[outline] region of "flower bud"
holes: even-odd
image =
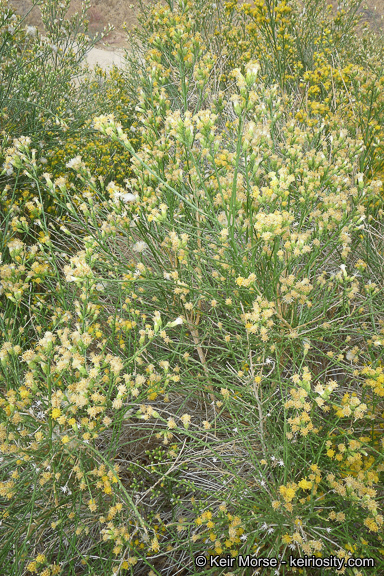
[[[159,331],[162,325],[162,320],[160,314],[160,312],[156,311],[154,315],[154,330],[155,334]]]
[[[180,317],[178,317],[175,321],[171,322],[166,325],[166,328],[172,328],[178,325],[184,324],[183,323],[183,319]]]
[[[259,63],[255,61],[250,61],[246,66],[246,76],[245,80],[248,87],[252,87],[256,80],[257,75],[260,69],[260,67]]]

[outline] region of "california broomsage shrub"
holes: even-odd
[[[7,163],[65,214],[65,219],[48,217],[36,198],[43,241],[22,241],[17,213],[10,224],[0,274],[3,286],[0,391],[0,496],[3,502],[0,561],[12,575],[90,574],[244,574],[241,565],[222,570],[194,565],[196,555],[277,557],[274,573],[289,576],[297,571],[281,563],[292,557],[373,558],[375,567],[356,566],[354,576],[380,574],[384,554],[382,497],[384,388],[383,359],[384,330],[382,288],[383,211],[375,205],[383,184],[365,164],[367,145],[350,117],[333,113],[321,124],[312,124],[297,116],[297,92],[263,74],[263,63],[249,58],[242,67],[227,63],[225,87],[217,93],[218,65],[208,63],[209,50],[195,39],[209,35],[203,21],[187,17],[192,4],[171,1],[168,7],[153,7],[151,25],[163,27],[156,48],[143,46],[143,62],[127,82],[130,103],[136,92],[136,126],[140,147],[135,147],[130,128],[109,112],[92,118],[92,129],[131,158],[126,182],[97,177],[80,150],[63,165],[61,177],[39,170],[37,153],[27,138],[15,140],[8,149]],[[28,297],[35,277],[45,299],[38,303]],[[24,317],[28,338],[23,340],[11,317]],[[196,45],[192,63],[183,51]]]
[[[383,119],[382,85],[384,81],[382,68],[383,46],[382,38],[372,34],[371,30],[361,29],[358,11],[361,2],[349,2],[336,12],[324,0],[314,0],[306,3],[269,1],[252,3],[238,2],[215,3],[181,2],[179,10],[172,10],[172,4],[143,8],[142,20],[147,24],[135,32],[140,45],[148,46],[147,55],[160,72],[173,107],[188,109],[193,112],[207,104],[203,96],[211,91],[220,99],[232,80],[229,73],[235,67],[244,66],[252,59],[258,59],[262,79],[269,84],[278,83],[284,89],[297,94],[295,117],[308,126],[328,126],[342,118],[349,118],[347,126],[353,136],[362,139],[366,148],[360,159],[360,168],[372,178],[382,179],[383,167],[382,131]],[[175,94],[180,94],[179,100],[174,103]],[[187,90],[189,95],[188,106],[186,102]]]
[[[366,210],[361,200],[377,194],[382,182],[365,187],[361,173],[350,179],[364,145],[347,137],[345,130],[330,135],[332,149],[323,136],[302,131],[291,119],[283,123],[277,88],[252,90],[258,67],[251,63],[245,77],[235,70],[239,93],[232,96],[234,114],[232,139],[215,131],[215,116],[207,109],[195,115],[166,112],[163,132],[150,144],[135,157],[138,177],[133,189],[145,205],[146,219],[138,219],[131,240],[149,260],[173,288],[173,306],[164,301],[165,308],[184,315],[196,356],[203,368],[208,391],[219,391],[234,412],[239,399],[244,410],[244,395],[257,408],[260,458],[268,465],[266,436],[299,466],[287,483],[262,478],[261,491],[267,487],[276,515],[270,526],[264,521],[268,508],[262,507],[259,523],[264,547],[276,555],[297,545],[306,555],[321,551],[340,555],[340,551],[325,543],[321,536],[334,531],[331,525],[318,527],[318,516],[327,506],[322,502],[328,492],[332,511],[327,520],[344,519],[345,503],[336,504],[334,493],[356,503],[376,494],[371,489],[383,467],[378,429],[370,437],[370,447],[377,456],[348,451],[348,445],[365,450],[370,419],[380,419],[380,400],[369,393],[361,372],[353,368],[359,353],[371,364],[375,349],[382,347],[382,329],[373,337],[371,319],[364,322],[360,315],[378,304],[379,287],[360,280],[367,263],[357,256],[364,245]],[[368,534],[379,532],[383,517],[378,512],[378,501],[360,509],[375,510],[362,518],[363,548],[373,554],[381,539],[371,548]],[[130,147],[124,132],[108,117],[94,120],[101,130]],[[250,417],[242,423],[247,460],[252,460],[250,442],[255,425]],[[295,502],[302,508],[309,502],[306,535],[294,528],[302,525]],[[226,549],[214,530],[208,536],[213,543],[212,554]],[[244,529],[254,535],[252,545],[259,547],[258,521]],[[156,152],[160,145],[168,157],[160,172]],[[245,334],[233,333],[233,323],[237,317],[244,322]],[[160,296],[154,289],[152,277],[147,290],[159,307]],[[351,331],[362,322],[363,329],[353,347]],[[358,436],[351,435],[351,423],[364,419]],[[343,537],[347,537],[347,557],[355,525],[350,534],[343,523]],[[220,173],[215,159],[230,158]],[[336,454],[333,448],[336,442],[340,449],[334,468],[330,462]],[[275,417],[270,404],[276,393],[278,398]],[[206,354],[200,343],[207,338],[211,339]],[[224,137],[235,145],[229,151],[223,145]],[[293,453],[287,449],[287,439],[295,442]],[[292,529],[280,534],[290,517]],[[283,409],[285,426],[276,425]],[[157,181],[155,197],[147,187]],[[278,387],[274,393],[263,392],[263,381],[267,389]],[[337,419],[330,422],[326,416],[332,410]],[[343,333],[348,347],[340,349]],[[282,456],[279,467],[286,468],[287,462]],[[264,402],[272,424],[263,413]],[[270,402],[261,400],[263,394],[269,394]],[[233,372],[228,383],[228,371],[232,363]],[[242,552],[251,550],[247,541]],[[235,335],[236,348],[229,344]],[[113,195],[123,200],[123,192]],[[347,273],[352,267],[360,273]],[[301,443],[303,458],[298,458]],[[253,464],[260,475],[260,465]],[[256,509],[261,509],[256,495]]]
[[[215,32],[228,38],[231,49],[228,53],[233,62],[246,62],[255,55],[260,63],[263,78],[277,82],[287,89],[296,91],[299,87],[296,118],[308,126],[326,125],[340,118],[348,118],[347,127],[354,136],[363,139],[365,150],[360,159],[360,169],[372,178],[382,178],[383,170],[382,128],[383,116],[382,85],[384,81],[382,66],[383,40],[377,35],[373,41],[371,30],[360,26],[361,18],[356,14],[361,2],[345,4],[335,12],[326,2],[315,0],[304,4],[293,2],[261,2],[253,4],[232,2],[225,5],[229,23]],[[371,48],[374,40],[375,49]]]
[[[32,182],[19,166],[14,166],[9,160],[16,150],[22,155],[24,139],[32,149],[33,169],[40,178],[48,171],[59,185],[58,190],[71,181],[66,166],[80,148],[89,167],[97,177],[111,179],[121,183],[130,174],[124,167],[129,163],[130,153],[115,151],[115,145],[102,141],[90,126],[89,112],[96,114],[103,110],[113,111],[127,129],[132,125],[132,107],[125,93],[120,72],[116,68],[108,75],[101,70],[91,71],[80,67],[86,53],[99,38],[92,41],[84,34],[87,28],[85,4],[82,14],[71,20],[66,17],[69,3],[49,2],[39,4],[45,29],[45,36],[33,27],[23,25],[24,21],[10,10],[4,2],[0,7],[3,43],[0,52],[2,66],[1,99],[2,136],[0,150],[3,172],[1,176],[0,211],[1,236],[0,243],[3,267],[1,278],[1,292],[7,294],[5,317],[12,325],[12,334],[26,342],[31,336],[29,329],[24,330],[28,310],[39,317],[41,309],[55,305],[50,301],[53,291],[52,266],[47,248],[54,228],[64,224],[67,218],[67,208],[59,209],[53,198],[46,194],[38,182]],[[132,142],[136,149],[138,144],[133,135]],[[6,334],[11,328],[3,326]],[[20,133],[29,134],[19,138]]]
[[[48,171],[56,178],[65,177],[66,165],[80,147],[88,165],[95,175],[122,182],[130,174],[123,168],[129,161],[129,153],[125,152],[120,157],[110,144],[101,141],[89,127],[90,121],[89,114],[97,114],[103,111],[113,112],[127,129],[133,124],[133,107],[126,94],[120,72],[115,68],[109,75],[100,69],[92,72],[82,65],[87,52],[107,33],[108,29],[91,40],[86,34],[88,23],[86,19],[89,2],[84,4],[81,14],[68,18],[69,1],[50,0],[46,2],[35,3],[40,7],[45,34],[40,34],[36,28],[24,25],[24,20],[12,12],[4,3],[0,5],[0,18],[3,42],[0,52],[2,68],[0,96],[2,120],[2,140],[0,152],[6,171],[4,178],[5,193],[1,198],[1,211],[7,214],[14,209],[33,226],[29,205],[34,194],[21,172],[15,182],[12,166],[7,164],[7,151],[12,145],[12,139],[26,133],[35,148],[40,151],[38,165],[40,175]],[[39,199],[44,205],[46,215],[55,213],[56,208],[47,197]],[[55,215],[65,219],[65,213]],[[132,144],[138,145],[133,135]]]
[[[73,108],[74,103],[71,99],[71,90],[74,78],[80,74],[82,61],[87,53],[108,30],[91,40],[87,35],[87,24],[86,16],[90,1],[84,2],[81,13],[68,18],[69,0],[51,0],[43,2],[34,0],[33,6],[39,5],[44,29],[43,35],[34,26],[25,26],[25,20],[9,9],[7,0],[2,0],[0,6],[0,32],[2,41],[0,50],[1,70],[1,82],[0,97],[2,120],[2,129],[16,137],[23,135],[41,135],[50,126],[58,126],[65,109],[67,120],[77,112]]]

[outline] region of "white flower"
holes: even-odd
[[[140,253],[144,251],[148,246],[146,242],[143,241],[139,241],[135,243],[133,247],[133,251],[136,252]]]
[[[13,166],[4,163],[3,166],[4,170],[6,171],[6,175],[8,175],[8,176],[12,174],[14,170],[13,171]]]
[[[16,148],[22,151],[25,151],[26,147],[27,149],[31,143],[31,137],[21,136],[20,137],[13,140],[13,143]]]
[[[26,35],[32,37],[36,36],[37,31],[36,27],[32,26],[26,26]]]
[[[83,158],[79,155],[75,157],[65,164],[67,168],[72,168],[76,169],[80,167],[82,162],[81,159]]]
[[[138,198],[139,197],[135,194],[129,193],[124,193],[126,194],[121,194],[120,197],[123,202],[136,202]]]
[[[178,317],[175,321],[168,323],[166,327],[169,328],[176,327],[174,326],[181,325],[183,323],[183,319],[180,317]]]
[[[49,346],[54,340],[54,335],[51,333],[53,332],[46,332],[43,338],[39,340],[39,346],[45,347],[49,347]]]
[[[256,76],[260,69],[260,66],[258,62],[252,61],[254,62],[249,62],[246,66],[246,72],[252,74],[253,74]]]
[[[254,83],[256,79],[258,73],[260,69],[260,66],[258,62],[254,61],[250,62],[246,65],[246,82],[249,87],[251,87]]]
[[[15,240],[10,241],[7,245],[11,255],[16,256],[22,252],[24,245],[24,243],[18,239],[13,239]]]

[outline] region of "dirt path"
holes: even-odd
[[[99,48],[94,47],[88,54],[86,58],[86,62],[92,67],[97,64],[106,71],[109,68],[114,65],[118,66],[122,66],[124,62],[124,50],[119,49],[115,50],[106,50]]]

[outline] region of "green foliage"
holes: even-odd
[[[1,45],[0,51],[1,73],[0,104],[4,130],[16,137],[20,135],[41,136],[42,130],[46,130],[49,124],[53,126],[60,124],[59,112],[68,117],[71,113],[70,109],[73,104],[71,97],[71,89],[75,77],[80,74],[81,64],[86,54],[100,38],[95,38],[91,41],[86,35],[87,27],[86,13],[89,6],[89,1],[85,1],[81,12],[68,19],[67,14],[70,0],[52,0],[48,2],[34,1],[33,6],[39,5],[44,27],[43,35],[34,26],[24,26],[24,20],[7,7],[7,2],[2,0],[0,7],[0,23]]]

